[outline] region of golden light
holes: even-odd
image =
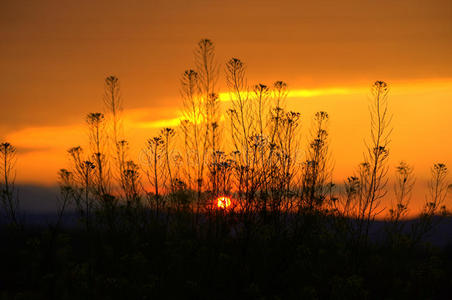
[[[220,209],[221,208],[225,209],[231,205],[231,200],[230,198],[225,196],[222,196],[217,198],[217,205]]]

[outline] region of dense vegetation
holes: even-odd
[[[210,40],[201,40],[195,51],[195,67],[183,73],[181,80],[184,116],[178,128],[163,128],[158,136],[149,138],[139,157],[133,161],[123,133],[121,92],[118,78],[111,76],[105,80],[105,113],[89,113],[86,119],[89,135],[87,148],[77,146],[68,150],[72,168],[59,171],[60,201],[56,221],[47,227],[25,226],[18,217],[19,204],[14,182],[15,147],[5,142],[0,147],[3,225],[1,233],[0,299],[149,299],[153,298],[224,299],[316,299],[447,298],[452,291],[452,250],[448,247],[434,247],[426,242],[425,237],[439,220],[448,214],[445,204],[448,190],[447,167],[441,163],[433,164],[428,194],[423,210],[416,220],[408,223],[404,221],[415,180],[412,166],[402,161],[397,167],[390,188],[388,163],[392,116],[388,109],[388,84],[382,81],[373,83],[370,107],[370,132],[363,161],[352,175],[339,184],[333,182],[331,156],[328,145],[328,113],[321,111],[314,115],[308,135],[301,137],[302,114],[286,110],[287,85],[280,80],[270,87],[263,84],[248,86],[244,62],[235,58],[229,59],[225,68],[230,104],[228,110],[222,110],[221,101],[225,96],[216,90],[221,70],[215,59],[214,46]],[[376,230],[375,219],[384,209],[382,201],[385,197],[393,200],[382,227]],[[64,225],[65,216],[73,211],[77,214],[78,224]]]

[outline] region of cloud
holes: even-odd
[[[27,154],[37,152],[44,152],[48,151],[52,149],[52,147],[48,146],[33,146],[35,147],[30,146],[28,147],[16,147],[17,151],[17,153],[22,154]]]

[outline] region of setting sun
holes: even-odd
[[[222,196],[217,198],[217,206],[224,209],[230,206],[231,204],[231,200],[230,198],[225,196]]]

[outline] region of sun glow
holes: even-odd
[[[220,209],[221,208],[225,209],[231,205],[231,200],[230,198],[225,196],[222,196],[217,198],[217,205]]]

